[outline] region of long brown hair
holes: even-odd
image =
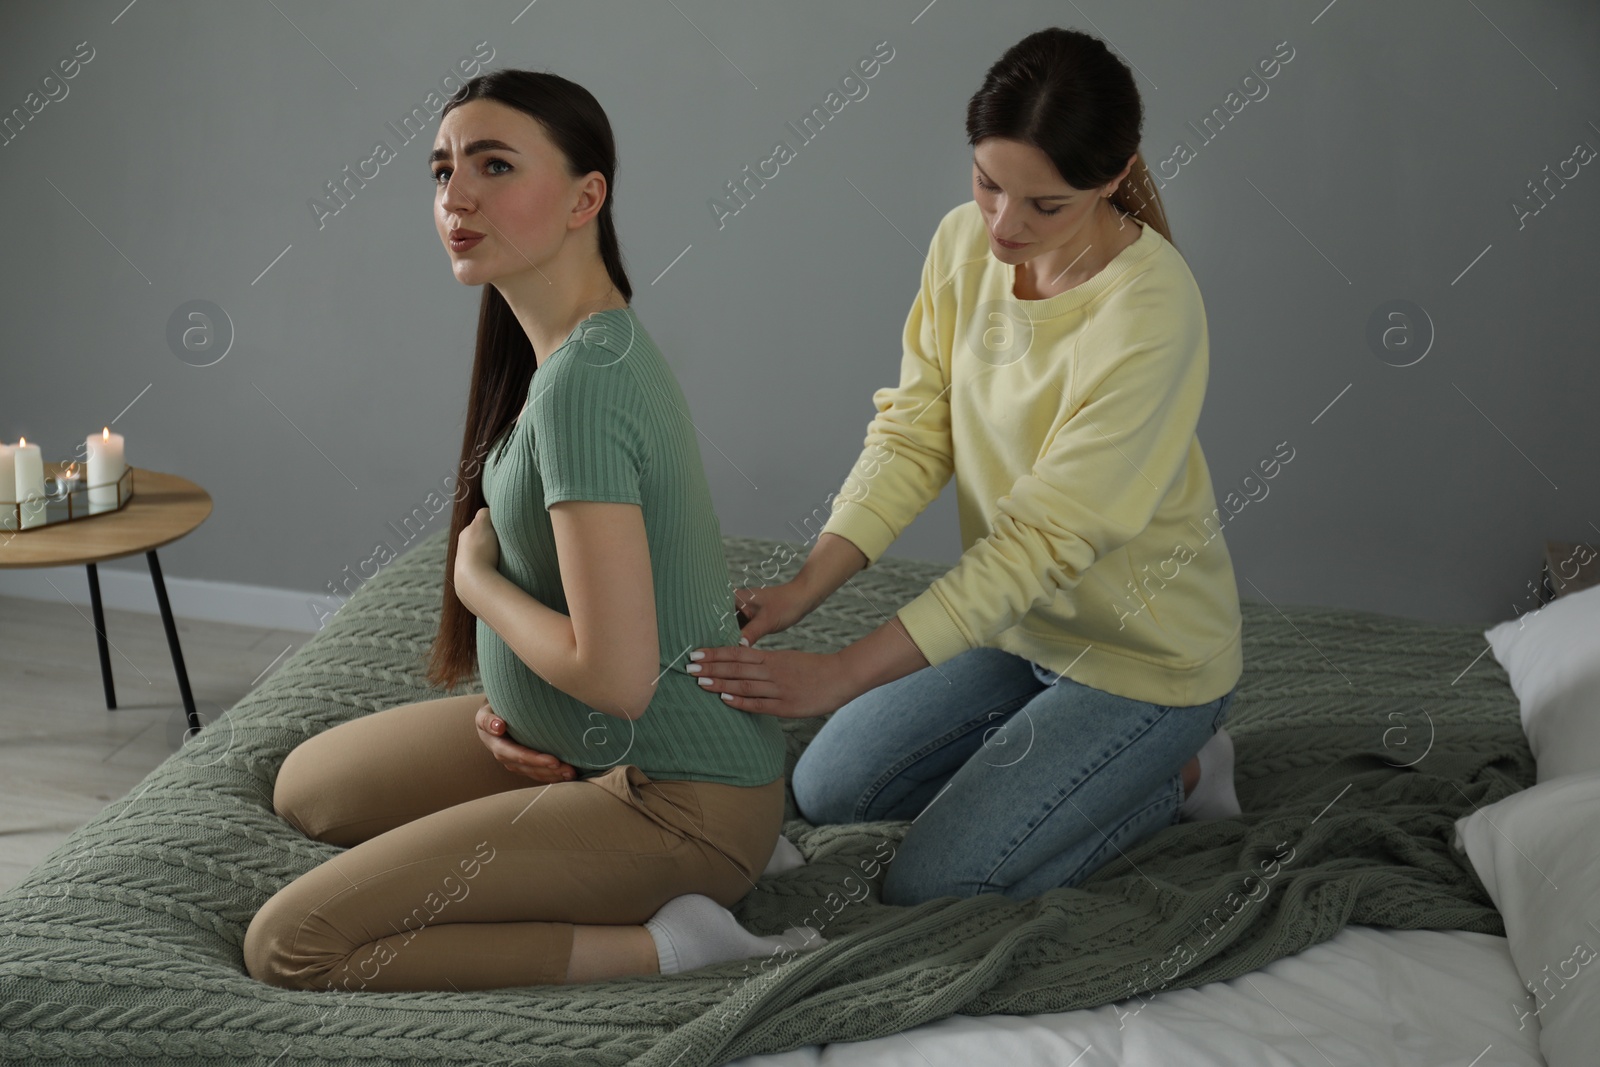
[[[970,145],[992,136],[1034,145],[1049,157],[1064,181],[1078,190],[1093,188],[1111,181],[1137,152],[1141,137],[1144,109],[1132,73],[1097,37],[1075,30],[1049,26],[1014,43],[988,70],[981,86],[968,102],[966,127]],[[1162,201],[1141,155],[1137,155],[1129,172],[1110,198],[1113,206],[1154,228],[1171,243]]]
[[[500,292],[491,284],[483,284],[462,445],[457,470],[459,483],[452,514],[444,573],[442,614],[426,673],[429,684],[452,689],[477,670],[475,618],[455,594],[453,579],[458,536],[486,503],[482,488],[482,465],[492,444],[509,428],[526,401],[537,364],[533,345]],[[598,215],[598,249],[609,277],[625,300],[631,301],[632,289],[621,256],[613,219],[617,156],[611,124],[595,97],[580,85],[552,73],[509,68],[473,77],[444,107],[441,116],[472,100],[486,98],[520,110],[537,120],[564,157],[568,175],[575,179],[598,170],[606,180],[606,197]]]

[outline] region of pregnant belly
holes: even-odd
[[[632,732],[633,723],[617,720],[582,704],[540,678],[489,628],[480,622],[478,645],[480,675],[485,697],[496,715],[506,723],[508,737],[518,744],[555,756],[581,770],[609,762],[604,754],[618,750],[632,739],[618,736],[617,731]]]
[[[544,742],[531,709],[527,691],[529,685],[544,685],[486,623],[478,619],[477,650],[480,678],[485,697],[495,714],[504,719],[511,739],[533,748]]]

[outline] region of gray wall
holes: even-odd
[[[484,41],[495,65],[550,69],[584,83],[608,110],[622,153],[615,203],[638,308],[689,396],[724,533],[808,540],[803,522],[838,487],[860,449],[874,389],[897,380],[901,333],[928,238],[942,213],[971,195],[963,107],[989,64],[1014,41],[1052,21],[1104,35],[1133,67],[1147,106],[1143,151],[1153,166],[1185,141],[1192,152],[1162,188],[1176,240],[1203,292],[1210,326],[1211,380],[1200,432],[1220,500],[1285,440],[1296,456],[1224,530],[1246,598],[1359,607],[1434,620],[1493,620],[1523,607],[1545,538],[1600,540],[1600,437],[1595,248],[1600,166],[1585,164],[1535,215],[1530,185],[1600,138],[1596,64],[1600,14],[1592,3],[1139,3],[744,3],[716,0],[431,4],[111,2],[0,7],[0,112],[65,86],[0,152],[0,223],[7,235],[0,438],[40,440],[53,460],[116,416],[134,465],[191,476],[216,498],[212,519],[163,553],[166,574],[314,592],[397,534],[390,527],[443,483],[459,446],[478,292],[455,283],[432,224],[426,157],[438,120],[406,145],[391,130]],[[1426,358],[1402,368],[1380,359],[1367,340],[1369,320],[1394,299],[1419,304],[1436,332]],[[225,358],[200,368],[173,354],[168,320],[193,299],[223,308],[235,334]],[[813,143],[800,145],[783,124],[808,112],[881,40],[895,55]],[[890,553],[953,562],[960,552],[952,483]],[[798,156],[720,231],[708,201],[787,138]],[[384,140],[399,154],[342,209],[319,223],[311,204]],[[95,54],[69,82],[46,80],[86,40]],[[1269,82],[1247,79],[1283,42],[1295,53]],[[1209,141],[1198,132],[1215,107],[1228,121]]]

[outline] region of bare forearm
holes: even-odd
[[[853,543],[846,538],[830,532],[822,532],[819,536],[801,569],[793,581],[807,590],[813,608],[822,603],[851,577],[866,567],[868,562],[866,555]]]
[[[858,695],[931,665],[896,616],[867,635],[836,653],[844,671],[853,681],[852,687]]]
[[[857,695],[929,666],[928,661],[897,617],[893,617],[872,632],[836,653],[839,662]],[[825,532],[821,534],[794,582],[806,589],[811,609],[819,605],[854,575],[867,566],[868,558],[853,542],[836,534]]]
[[[458,595],[474,614],[492,628],[523,663],[550,684],[593,708],[622,717],[592,680],[578,656],[576,638],[571,618],[545,605],[496,570],[478,568],[471,571],[456,583]]]

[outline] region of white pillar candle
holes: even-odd
[[[14,461],[15,447],[0,442],[0,530],[14,530],[17,526],[17,512],[12,503],[17,500]]]
[[[44,495],[44,482],[42,458],[39,445],[27,443],[24,436],[14,450],[14,476],[17,499],[23,502],[21,513],[21,528],[26,529],[44,524],[47,499]]]
[[[101,435],[90,435],[86,438],[87,454],[87,484],[89,488],[89,513],[93,513],[116,509],[118,505],[118,489],[116,484],[126,470],[123,435],[110,432],[104,427]]]

